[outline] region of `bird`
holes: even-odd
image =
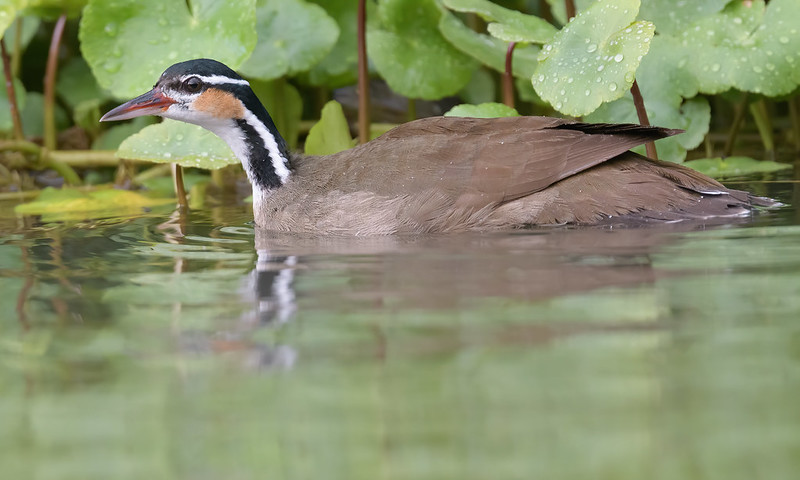
[[[320,156],[294,155],[246,79],[221,62],[203,58],[176,63],[165,70],[151,90],[107,112],[100,121],[124,120],[149,114],[198,125],[222,138],[240,161],[252,186],[254,223],[259,228],[279,232],[319,235],[389,235],[481,231],[550,225],[643,224],[750,216],[757,206],[772,206],[775,201],[730,188],[694,170],[675,163],[653,160],[629,150],[641,144],[682,132],[678,130],[632,124],[594,124],[558,118],[530,116],[496,118],[430,117],[407,122],[366,143],[335,154]]]

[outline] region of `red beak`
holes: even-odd
[[[158,115],[165,110],[176,101],[164,95],[158,87],[154,87],[152,90],[117,107],[106,113],[99,121],[110,121],[123,120],[146,115]]]

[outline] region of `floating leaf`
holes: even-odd
[[[527,15],[520,12],[504,8],[488,0],[444,0],[444,5],[454,11],[475,13],[485,20],[490,22],[487,28],[489,32],[493,36],[506,42],[518,42],[545,43],[550,41],[557,31],[553,26],[541,18],[531,15]]]
[[[454,107],[443,115],[445,116],[460,117],[489,118],[507,117],[514,116],[519,116],[519,113],[513,108],[501,103],[488,102],[477,105],[463,104]]]
[[[349,127],[341,105],[335,101],[329,101],[322,109],[320,120],[311,128],[307,137],[305,145],[305,153],[311,155],[330,155],[353,147],[353,141],[350,135]]]
[[[185,167],[194,167],[206,169],[218,169],[227,165],[240,163],[224,141],[212,133],[198,126],[176,121],[165,119],[162,123],[145,127],[140,131],[123,141],[116,155],[121,158],[142,160],[157,163],[176,163]]]
[[[256,44],[255,19],[255,0],[234,0],[223,2],[212,0],[138,0],[134,2],[126,0],[91,0],[85,10],[81,21],[79,35],[82,53],[89,64],[99,84],[122,99],[140,94],[153,84],[167,67],[177,62],[202,57],[214,58],[236,69],[249,55]]]
[[[485,65],[500,72],[505,72],[505,58],[508,47],[508,43],[494,37],[478,33],[468,27],[451,13],[445,12],[442,16],[439,23],[439,30],[446,39],[459,50],[473,57]],[[530,80],[538,65],[538,57],[540,50],[539,46],[526,45],[520,45],[514,50],[513,59],[513,73],[515,77],[523,77]]]
[[[336,43],[328,54],[308,72],[307,81],[313,85],[322,85],[332,88],[337,88],[355,83],[357,79],[357,9],[358,3],[351,0],[313,0],[318,4],[337,22],[340,32]]]
[[[757,173],[767,173],[790,169],[793,165],[768,161],[760,161],[749,157],[739,156],[734,156],[725,158],[709,158],[693,160],[685,162],[684,165],[688,166],[705,174],[714,178],[727,178],[752,174]]]
[[[91,191],[86,193],[75,189],[56,189],[48,186],[34,201],[17,205],[14,209],[16,213],[24,215],[47,215],[47,220],[83,219],[89,214],[95,218],[140,213],[143,208],[172,203],[175,201],[169,198],[153,198],[134,192],[123,190],[108,189]]]
[[[602,103],[620,98],[631,86],[635,78],[636,69],[649,48],[649,44],[655,30],[652,23],[642,21],[630,23],[635,19],[640,0],[601,0],[580,13],[555,36],[552,42],[544,46],[539,58],[540,64],[532,78],[534,87],[543,100],[547,101],[557,110],[568,115],[581,116],[592,112]]]
[[[244,75],[264,80],[270,80],[308,70],[326,56],[332,49],[339,35],[338,25],[320,6],[301,0],[258,0],[256,9],[258,40],[252,55],[241,67],[241,71]]]
[[[474,61],[451,45],[439,31],[438,26],[442,13],[434,0],[385,0],[378,4],[377,11],[380,27],[369,27],[368,43],[369,55],[377,70],[395,92],[411,98],[436,99],[456,93],[468,83],[475,67]]]
[[[0,89],[0,131],[10,131],[13,127],[7,90],[4,84]],[[18,79],[13,80],[17,105],[20,110],[24,109],[27,98],[27,93],[22,83]]]

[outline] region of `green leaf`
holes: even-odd
[[[148,126],[122,142],[117,153],[117,157],[148,161],[156,163],[176,163],[185,167],[193,167],[207,169],[216,169],[239,162],[225,142],[212,133],[198,126],[176,121],[165,119],[162,123]]]
[[[466,103],[477,104],[495,101],[497,88],[494,76],[486,69],[476,69],[470,81],[457,95]]]
[[[20,50],[23,52],[37,31],[41,23],[40,18],[33,16],[23,16],[17,18],[22,18],[22,30],[20,38]],[[12,49],[16,40],[16,34],[17,22],[13,21],[5,30],[4,35],[0,28],[0,36],[4,36],[7,48]],[[3,11],[3,0],[0,0],[0,11]]]
[[[303,107],[302,98],[296,88],[283,79],[278,79],[272,82],[250,81],[251,87],[267,109],[278,130],[287,142],[290,149],[296,149],[298,140]]]
[[[18,13],[27,3],[25,0],[0,0],[0,37],[4,36],[5,32],[14,21]]]
[[[89,101],[103,102],[112,98],[109,92],[101,88],[97,83],[91,70],[86,62],[80,57],[73,57],[59,69],[56,91],[61,99],[70,107],[74,109],[77,105]]]
[[[638,81],[650,122],[655,125],[686,130],[684,134],[656,141],[659,158],[679,163],[685,158],[687,149],[698,147],[709,130],[710,116],[710,106],[704,97],[693,98],[687,102],[683,99],[694,97],[697,93],[697,80],[681,65],[686,65],[690,60],[688,52],[672,37],[665,35],[659,35],[653,38],[650,52],[643,60],[637,72]],[[585,117],[586,121],[595,122],[622,123],[639,123],[631,93],[627,93],[622,98],[602,105],[594,112]]]
[[[310,130],[305,143],[305,153],[309,155],[330,155],[351,148],[354,142],[350,136],[349,127],[341,105],[335,101],[329,101],[323,108],[321,114],[321,118]]]
[[[42,137],[44,133],[44,117],[43,113],[44,109],[44,95],[38,92],[28,92],[26,96],[25,105],[21,112],[21,119],[24,133],[26,137]],[[55,122],[57,130],[61,130],[68,127],[70,123],[69,117],[65,110],[58,104],[55,104]]]
[[[640,0],[601,0],[580,13],[554,37],[552,42],[544,46],[539,58],[540,64],[532,79],[534,87],[542,99],[548,102],[557,110],[567,115],[580,116],[590,113],[603,103],[619,99],[632,85],[637,67],[649,48],[649,44],[655,30],[652,23],[642,21],[630,23],[635,19]]]
[[[377,11],[380,27],[371,26],[368,31],[368,43],[369,55],[377,70],[395,92],[410,98],[437,99],[456,93],[468,83],[475,67],[474,61],[451,45],[439,31],[438,26],[442,13],[435,0],[385,0],[378,4]]]
[[[488,0],[444,0],[444,5],[454,11],[475,13],[485,20],[489,21],[488,30],[493,36],[507,42],[518,42],[545,43],[550,41],[557,31],[553,26],[541,18],[531,15],[527,15],[520,12],[504,8]]]
[[[687,1],[665,0],[646,0],[641,6],[638,18],[654,22],[658,34],[675,34],[679,33],[701,18],[720,12],[732,0],[695,0]]]
[[[138,0],[134,2],[126,0],[90,0],[81,20],[79,35],[82,53],[89,64],[99,84],[122,99],[140,94],[152,85],[167,67],[177,62],[201,57],[214,58],[236,69],[251,53],[256,42],[255,21],[255,0],[234,0],[223,2],[212,0]]]
[[[505,72],[505,59],[508,43],[494,37],[478,33],[468,27],[451,13],[445,12],[442,16],[439,23],[439,29],[442,34],[451,44],[464,53],[473,57],[485,65],[499,72]],[[521,78],[530,79],[538,66],[538,57],[540,50],[539,46],[527,45],[519,45],[514,49],[513,60],[513,76]]]
[[[336,44],[326,57],[308,71],[307,81],[313,85],[323,85],[333,89],[355,83],[357,79],[357,2],[350,0],[315,0],[337,23],[340,31]]]
[[[793,165],[768,161],[760,161],[749,157],[739,156],[733,156],[725,158],[709,158],[693,160],[685,162],[684,165],[688,166],[705,174],[714,178],[726,178],[747,175],[757,173],[768,173],[783,170],[791,169]]]
[[[13,127],[13,122],[11,116],[9,98],[4,84],[0,89],[0,131],[10,131]],[[27,93],[22,83],[18,79],[14,79],[14,84],[17,107],[23,112],[27,98]]]
[[[244,75],[264,80],[269,80],[306,71],[323,59],[332,49],[339,35],[338,25],[320,6],[301,0],[258,0],[256,9],[258,40],[252,55],[241,67],[241,71]]]
[[[565,25],[567,22],[565,7],[565,0],[546,0],[550,6],[551,12],[555,20],[561,25]],[[585,10],[598,0],[575,0],[576,10],[579,12]]]
[[[700,20],[684,31],[679,37],[682,46],[690,51],[692,61],[685,66],[698,78],[700,91],[707,93],[720,93],[732,87],[740,90],[771,96],[787,95],[800,84],[800,34],[800,26],[797,21],[800,16],[800,3],[796,0],[773,0],[765,7],[763,0],[754,0],[750,2],[733,2],[720,13]]]
[[[456,106],[444,114],[444,116],[461,117],[488,118],[494,118],[516,116],[520,114],[513,108],[501,103],[488,102],[477,105],[461,104]]]
[[[34,201],[18,205],[14,208],[16,213],[24,215],[47,215],[47,220],[84,219],[89,213],[94,218],[125,215],[140,213],[146,207],[173,203],[174,199],[166,198],[152,198],[131,191],[112,189],[97,190],[86,193],[73,189],[55,189],[48,186]]]
[[[26,7],[25,12],[26,15],[35,15],[45,20],[56,20],[61,14],[66,14],[68,18],[74,18],[80,15],[81,11],[88,4],[87,0],[28,0],[24,2]]]

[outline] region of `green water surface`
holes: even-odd
[[[540,229],[488,234],[372,239],[296,238],[255,232],[244,207],[193,212],[181,221],[160,210],[136,217],[64,223],[6,216],[0,220],[0,466],[3,479],[677,479],[791,479],[800,477],[800,212],[791,205],[744,223],[722,226],[677,226],[643,229]],[[782,184],[767,192],[788,203],[800,198],[797,184]]]

